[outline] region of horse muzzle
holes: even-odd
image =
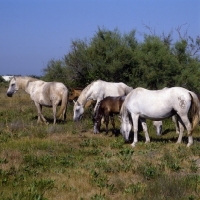
[[[73,117],[73,120],[74,122],[79,121],[82,119],[82,115],[78,116],[80,117]]]
[[[94,126],[94,134],[98,134],[99,133],[99,129],[97,127],[97,123],[95,123]]]
[[[13,93],[9,92],[7,92],[7,96],[10,97],[14,96],[13,95]]]

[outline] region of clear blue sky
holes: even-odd
[[[42,75],[42,69],[46,68],[48,62],[52,59],[62,59],[70,50],[71,41],[77,39],[91,39],[97,31],[98,27],[108,29],[112,31],[116,28],[122,33],[129,33],[132,29],[136,30],[138,40],[142,33],[150,33],[145,25],[149,26],[159,36],[163,32],[167,34],[173,29],[173,39],[177,42],[178,35],[176,29],[182,25],[181,32],[186,33],[194,38],[200,34],[200,0],[0,0],[0,75]]]

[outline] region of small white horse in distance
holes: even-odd
[[[108,82],[100,80],[97,80],[88,85],[81,93],[79,97],[76,102],[74,100],[74,113],[73,120],[75,121],[79,120],[82,116],[84,112],[84,107],[87,101],[92,99],[93,100],[97,101],[95,106],[94,111],[95,111],[98,104],[101,100],[108,96],[124,96],[128,94],[133,88],[128,86],[125,84],[121,82],[120,83]]]
[[[64,84],[59,82],[46,82],[30,77],[14,76],[11,80],[7,92],[7,96],[11,98],[13,94],[20,89],[22,89],[26,91],[34,102],[37,108],[38,114],[38,123],[42,121],[46,123],[48,123],[42,114],[42,106],[49,107],[53,107],[53,109],[54,125],[56,122],[56,117],[62,118],[65,122],[66,118],[66,114],[69,94],[68,90]],[[61,107],[56,116],[56,109],[59,104]]]
[[[199,111],[200,107],[198,98],[196,94],[184,88],[180,87],[174,87],[170,88],[167,88],[163,90],[149,90],[142,88],[137,88],[131,91],[127,96],[122,106],[120,113],[121,119],[121,123],[120,130],[126,142],[129,140],[129,134],[131,130],[133,122],[134,132],[134,139],[132,145],[134,148],[138,140],[138,119],[140,119],[145,133],[146,142],[150,142],[149,136],[146,123],[146,119],[154,120],[156,121],[165,119],[174,115],[177,115],[177,118],[179,126],[179,131],[180,131],[177,143],[181,143],[184,129],[184,125],[186,127],[188,134],[188,142],[187,146],[189,147],[193,142],[192,132],[199,122]],[[191,108],[192,124],[188,118],[188,113]]]
[[[162,121],[153,121],[153,124],[156,129],[156,132],[157,136],[161,136],[162,134],[162,128],[163,124]],[[172,121],[174,122],[176,130],[176,133],[179,134],[179,129],[177,120],[175,115],[172,116]]]

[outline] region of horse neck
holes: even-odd
[[[26,90],[27,85],[29,81],[31,81],[38,80],[33,78],[29,77],[31,78],[27,77],[29,78],[25,77],[21,77],[23,78],[19,78],[17,81],[18,87],[20,89]]]
[[[87,98],[86,98],[85,94],[81,93],[81,94],[77,100],[81,105],[85,106],[86,102],[87,102]]]
[[[88,86],[81,92],[79,97],[77,101],[84,106],[85,106],[85,105],[88,100],[89,94],[88,96],[91,84]]]
[[[18,82],[18,88],[21,89],[25,90],[26,86],[28,82],[28,80],[26,79],[20,79]]]
[[[81,92],[82,91],[74,91],[74,92],[71,96],[73,99],[80,96]]]
[[[77,97],[79,97],[77,95],[73,94],[69,96],[69,100],[73,100]]]
[[[80,95],[82,91],[83,90],[75,90],[74,93],[75,96],[76,94],[76,97],[80,96]]]
[[[31,79],[33,78],[29,79],[28,79],[25,84],[25,88],[24,88],[27,93],[30,94],[30,91],[33,86],[32,82],[35,81],[39,80],[37,79],[33,79],[35,78]]]
[[[32,87],[32,86],[28,80],[27,83],[25,87],[25,90],[29,95]]]

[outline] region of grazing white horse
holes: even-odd
[[[12,96],[17,90],[22,89],[26,91],[34,102],[37,108],[38,112],[38,123],[42,121],[47,122],[43,115],[42,114],[42,106],[49,107],[53,107],[53,109],[54,125],[56,122],[56,109],[58,105],[61,105],[60,109],[58,112],[57,117],[61,117],[65,122],[66,118],[66,113],[69,93],[68,90],[64,84],[59,82],[46,82],[30,77],[25,76],[25,77],[18,76],[14,76],[11,80],[7,92],[7,96],[12,97]]]
[[[146,123],[146,119],[154,120],[156,121],[165,119],[174,115],[177,115],[177,118],[179,126],[179,131],[180,131],[177,143],[181,143],[184,129],[184,125],[186,127],[188,134],[188,142],[187,146],[189,147],[193,142],[192,132],[198,123],[199,121],[199,102],[198,98],[196,94],[184,88],[180,87],[174,87],[170,88],[167,88],[163,90],[149,90],[142,88],[137,88],[131,91],[127,96],[122,106],[120,113],[121,119],[121,123],[120,130],[126,142],[129,140],[129,134],[133,124],[134,130],[134,140],[131,145],[134,147],[138,141],[138,118],[141,122],[145,133],[146,142],[150,142],[149,136]],[[191,108],[192,124],[188,118],[188,113]]]
[[[87,101],[89,100],[93,100],[97,101],[94,109],[95,111],[99,101],[100,101],[106,97],[109,96],[123,96],[128,94],[133,88],[128,86],[125,84],[121,82],[120,83],[108,82],[100,80],[97,80],[88,85],[81,93],[79,97],[76,102],[74,100],[74,113],[73,120],[75,121],[79,120],[82,116],[84,112],[84,107]]]

